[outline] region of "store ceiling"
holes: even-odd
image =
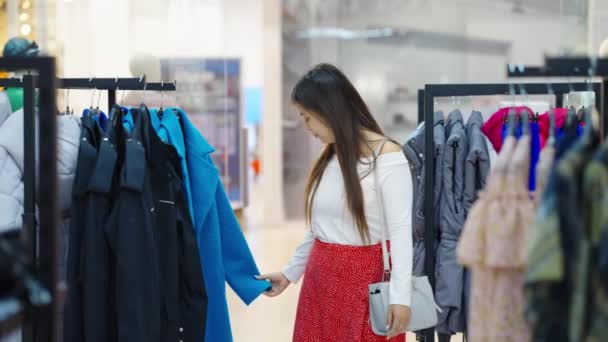
[[[423,7],[432,4],[448,3],[452,4],[456,3],[475,8],[499,8],[518,13],[531,13],[543,15],[560,15],[586,17],[588,10],[588,0],[378,0],[374,1],[364,0],[330,0],[326,1],[314,0],[284,0],[285,15],[310,18],[322,16],[327,17],[334,17],[354,12],[378,12],[383,10],[390,11],[400,8],[409,7]]]

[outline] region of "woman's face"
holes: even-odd
[[[335,138],[331,129],[321,120],[319,115],[315,113],[308,111],[296,103],[296,107],[307,129],[315,138],[320,139],[323,143],[328,144],[335,142]]]

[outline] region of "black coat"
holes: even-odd
[[[133,130],[128,137],[123,128],[123,113],[118,111],[107,134],[89,117],[83,118],[82,142],[79,153],[79,163],[74,188],[73,217],[70,237],[69,266],[69,300],[66,309],[65,342],[168,341],[204,342],[207,310],[207,299],[197,243],[186,198],[182,185],[182,174],[180,157],[173,146],[164,143],[159,139],[150,122],[152,118],[146,107],[130,112],[134,117]]]
[[[107,133],[96,124],[97,134],[99,138],[97,158],[94,169],[89,182],[85,210],[86,216],[83,228],[81,262],[82,267],[81,271],[83,284],[83,305],[85,341],[90,342],[104,342],[116,340],[114,310],[112,280],[110,253],[108,241],[104,228],[104,224],[108,217],[112,208],[113,182],[115,171],[119,165],[115,139],[112,136],[114,131],[110,126]]]
[[[65,341],[105,342],[115,340],[114,318],[111,298],[112,292],[109,248],[104,231],[104,223],[111,209],[111,200],[114,174],[117,163],[117,154],[115,142],[110,136],[114,130],[110,127],[107,133],[88,115],[82,119],[83,126],[78,168],[74,189],[73,218],[70,230],[69,265],[68,278],[69,292],[67,309]]]
[[[116,307],[115,316],[118,322],[116,342],[160,341],[160,311],[161,299],[158,254],[155,236],[154,213],[156,209],[151,190],[150,165],[147,161],[144,143],[147,133],[148,118],[144,115],[136,115],[134,127],[131,136],[125,139],[120,149],[122,164],[118,179],[119,188],[114,198],[114,206],[105,227],[111,250],[113,261],[114,284],[113,288]]]
[[[69,230],[67,274],[66,278],[68,289],[64,312],[64,342],[77,342],[84,341],[84,328],[82,295],[83,291],[82,284],[81,248],[84,223],[87,215],[85,209],[88,184],[96,163],[98,140],[95,121],[89,117],[83,117],[78,157],[78,164],[74,181],[72,199],[72,217]]]
[[[185,194],[183,190],[181,163],[179,155],[173,146],[163,143],[150,125],[148,131],[147,151],[151,172],[152,192],[155,204],[156,238],[160,264],[162,303],[161,341],[170,341],[198,342],[204,341],[207,306],[207,298],[204,285],[198,247]],[[140,115],[150,115],[144,106],[140,111]],[[150,116],[151,120],[157,119]]]

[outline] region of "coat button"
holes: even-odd
[[[424,154],[422,153],[420,153],[419,156],[421,158],[423,158]]]
[[[180,327],[179,330],[181,332],[183,332],[184,331],[183,327]]]

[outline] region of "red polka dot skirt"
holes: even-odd
[[[298,342],[374,342],[387,341],[385,336],[377,336],[372,332],[369,321],[368,284],[380,281],[383,273],[382,262],[382,252],[380,244],[369,246],[353,246],[330,244],[315,240],[311,253],[308,260],[298,305],[293,341]],[[392,342],[405,342],[405,335],[401,335],[388,341]]]

